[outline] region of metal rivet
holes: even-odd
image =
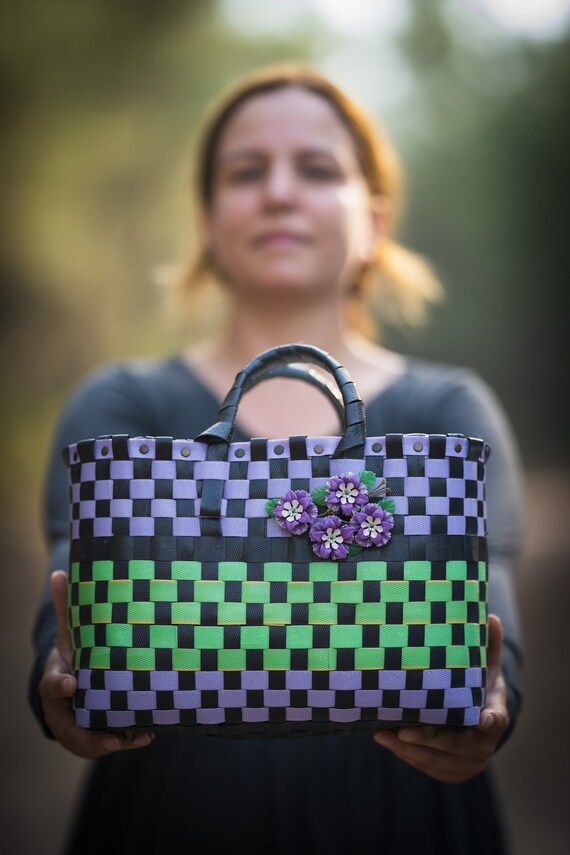
[[[456,442],[458,443],[455,443],[454,448],[455,452],[459,453],[462,451],[462,447],[460,443]]]
[[[140,453],[145,454],[147,454],[149,450],[149,448],[148,446],[143,444],[143,445],[140,446]]]
[[[415,442],[413,446],[413,449],[417,452],[419,452],[423,450],[423,444],[420,442]]]
[[[279,455],[283,453],[284,451],[284,447],[281,445],[276,445],[274,449],[275,454]]]
[[[190,456],[190,450],[188,447],[184,447],[181,451],[181,455],[184,457],[186,457]]]
[[[323,446],[319,444],[320,445],[315,445],[314,448],[315,453],[320,454],[324,451]]]
[[[374,443],[372,446],[372,450],[377,453],[378,451],[379,453],[382,449],[382,444],[380,443]]]
[[[101,454],[104,456],[108,455],[109,451],[109,448],[105,446],[101,448]]]
[[[235,452],[235,456],[240,458],[244,456],[245,452],[243,448],[238,448]]]

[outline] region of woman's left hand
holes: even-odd
[[[499,616],[489,615],[488,631],[489,635],[487,684],[485,705],[481,710],[478,726],[454,729],[425,726],[402,727],[396,731],[380,730],[374,734],[375,741],[389,750],[398,757],[436,780],[446,783],[462,783],[483,771],[496,748],[500,738],[510,724],[506,702],[506,687],[501,665],[502,651],[502,626]]]

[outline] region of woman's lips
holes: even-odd
[[[305,245],[309,243],[308,237],[304,235],[283,231],[277,231],[258,236],[254,241],[254,245],[261,247],[283,247],[285,248],[293,246]]]

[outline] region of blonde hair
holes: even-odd
[[[387,229],[377,242],[374,260],[365,268],[349,293],[346,308],[347,322],[372,339],[378,337],[380,317],[393,324],[421,325],[426,317],[428,305],[443,298],[443,287],[431,263],[423,256],[398,242],[393,234],[402,213],[404,175],[398,155],[384,131],[365,110],[316,69],[296,62],[268,66],[247,75],[225,91],[211,106],[194,158],[193,184],[198,203],[205,210],[211,204],[214,187],[217,150],[220,138],[230,119],[244,102],[257,95],[289,87],[303,88],[324,98],[332,107],[351,135],[360,167],[371,194],[385,197],[389,202],[391,214]],[[193,254],[178,280],[176,291],[183,302],[192,297],[194,308],[199,286],[217,278],[205,247],[197,242]]]

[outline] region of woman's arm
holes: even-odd
[[[511,735],[521,706],[520,670],[522,662],[522,639],[514,579],[521,550],[523,481],[516,439],[503,409],[492,390],[474,373],[458,368],[430,401],[429,432],[455,432],[482,438],[492,447],[486,466],[486,489],[488,528],[488,595],[489,629],[487,692],[478,726],[464,729],[402,728],[393,733],[382,731],[374,735],[376,741],[407,762],[438,780],[450,783],[462,782],[482,771],[491,757]]]
[[[28,684],[28,699],[33,712],[46,737],[58,740],[67,748],[80,756],[98,756],[120,746],[103,745],[104,737],[74,727],[70,701],[77,687],[72,671],[70,654],[71,648],[66,613],[67,581],[59,571],[67,573],[69,558],[69,500],[68,471],[62,456],[63,449],[72,442],[109,433],[146,434],[152,432],[152,412],[134,377],[131,367],[127,365],[112,365],[92,373],[73,393],[63,411],[54,435],[46,474],[44,494],[44,526],[49,555],[46,580],[34,623],[32,638],[35,656]],[[138,745],[136,739],[129,747]],[[146,737],[140,744],[148,744]]]

